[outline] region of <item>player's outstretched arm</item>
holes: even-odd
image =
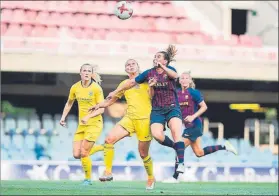
[[[60,125],[64,127],[66,126],[66,124],[65,120],[73,105],[74,101],[75,100],[68,99],[68,101],[67,101],[63,110],[62,116],[60,120]]]
[[[114,97],[110,99],[106,99],[98,104],[90,108],[89,108],[88,112],[93,112],[94,110],[98,110],[100,108],[105,108],[111,105],[117,101],[118,99],[118,97]]]
[[[87,115],[81,119],[81,121],[83,124],[87,124],[88,120],[91,118],[93,118],[101,114],[103,114],[105,109],[103,108],[98,108],[100,109],[95,109],[97,110],[92,111]]]
[[[160,67],[165,70],[165,71],[169,78],[176,79],[179,77],[179,76],[175,69],[172,67],[163,66],[161,65]]]
[[[135,80],[136,79],[130,79],[128,80],[122,85],[112,92],[110,93],[109,94],[106,99],[110,99],[114,97],[116,97],[116,95],[122,91],[125,91],[135,86],[137,83]]]

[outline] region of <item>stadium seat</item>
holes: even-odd
[[[1,12],[1,24],[3,22],[8,23],[12,22],[13,12],[12,10],[8,9],[2,9]]]
[[[22,24],[29,23],[29,22],[25,14],[25,11],[21,9],[17,9],[13,11],[12,21],[10,22],[14,23],[18,23]]]
[[[21,150],[23,148],[24,144],[24,139],[22,135],[17,135],[19,134],[15,135],[14,135],[12,139],[12,147],[13,145],[16,149]]]
[[[16,128],[16,122],[14,118],[5,118],[4,122],[5,128],[4,127],[5,132],[9,133],[10,134],[14,134],[16,130],[17,126]]]
[[[33,150],[35,146],[35,143],[36,139],[34,135],[28,135],[25,137],[24,144],[25,148],[30,149],[28,150]]]
[[[28,132],[29,127],[29,123],[27,117],[25,116],[18,116],[17,121],[17,129],[21,130],[19,132],[23,134],[24,135],[26,135]]]

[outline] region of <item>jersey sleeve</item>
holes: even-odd
[[[123,95],[124,95],[125,91],[120,91],[117,95],[116,93],[116,97],[120,99]],[[123,81],[119,84],[117,88],[121,88],[119,87],[123,86],[123,84],[128,80],[125,80]]]
[[[193,98],[194,101],[198,104],[202,102],[203,100],[204,102],[204,100],[203,96],[199,90],[193,90],[191,94]]]
[[[143,83],[147,81],[147,77],[150,70],[149,68],[148,70],[147,70],[140,74],[135,78],[135,81],[139,84]]]
[[[170,66],[168,66],[166,67],[176,72],[177,74],[177,71],[174,67]]]
[[[70,90],[68,98],[70,100],[75,100],[76,98],[75,93],[76,89],[77,88],[73,85]]]
[[[99,85],[97,89],[96,87],[95,97],[96,101],[97,104],[103,101],[104,100],[104,96],[102,88],[101,88]]]

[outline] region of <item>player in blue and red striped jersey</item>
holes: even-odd
[[[131,88],[138,83],[140,84],[151,80],[156,79],[157,83],[153,86],[154,94],[152,100],[152,109],[150,117],[151,131],[153,136],[157,141],[163,145],[174,148],[176,152],[178,159],[178,166],[176,170],[177,172],[182,173],[184,172],[184,154],[185,148],[184,143],[182,140],[182,116],[179,105],[176,88],[176,80],[178,77],[176,70],[168,64],[175,59],[173,59],[177,52],[174,46],[170,45],[166,51],[161,51],[156,53],[153,62],[153,68],[147,70],[142,73],[134,79],[128,80],[121,88],[117,88],[115,91],[111,92],[107,98],[111,98],[117,95],[117,93]],[[167,123],[171,131],[174,143],[170,138],[164,135],[164,131],[165,123]]]
[[[195,89],[195,85],[189,72],[183,72],[179,80],[181,87],[177,92],[178,94],[178,98],[183,119],[184,119],[184,124],[185,128],[182,136],[184,141],[185,147],[187,147],[190,145],[194,152],[197,157],[201,157],[215,152],[221,150],[226,150],[231,152],[237,155],[237,153],[233,146],[227,141],[224,146],[220,145],[209,146],[202,148],[201,145],[201,136],[203,135],[202,122],[200,116],[207,110],[207,106],[200,91]],[[164,181],[167,182],[178,182],[177,180],[180,173],[176,171],[178,163],[176,162],[175,168],[175,172],[172,179]]]

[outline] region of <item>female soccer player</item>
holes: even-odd
[[[123,138],[129,136],[133,133],[136,133],[139,142],[138,146],[139,152],[144,164],[148,178],[146,189],[150,190],[154,188],[155,180],[153,173],[153,163],[151,158],[149,155],[149,149],[152,138],[150,130],[151,99],[149,95],[149,87],[147,83],[142,84],[138,85],[131,89],[125,91],[121,91],[115,96],[111,99],[107,99],[101,103],[90,109],[106,108],[114,103],[124,95],[126,99],[128,106],[126,114],[115,126],[109,133],[106,137],[104,147],[104,160],[106,168],[104,175],[100,177],[100,181],[110,181],[113,179],[112,172],[112,165],[114,154],[114,144]],[[125,69],[130,79],[136,78],[139,74],[139,66],[137,62],[133,59],[129,59],[125,64]],[[123,80],[119,85],[119,87],[123,86],[127,80]]]
[[[203,135],[202,122],[200,116],[207,110],[207,106],[204,100],[202,95],[199,90],[195,89],[195,85],[189,72],[183,72],[179,80],[182,89],[178,89],[178,98],[181,110],[185,128],[182,136],[185,144],[185,148],[190,145],[194,152],[197,157],[201,157],[215,152],[219,150],[226,150],[231,152],[237,155],[237,153],[233,146],[226,140],[225,146],[219,145],[212,146],[208,146],[204,148],[201,147],[201,136]],[[170,179],[164,182],[178,182],[177,180],[180,172],[175,171],[172,179]],[[178,164],[176,161],[175,170],[176,170]],[[155,80],[151,86],[156,82]]]
[[[127,90],[138,84],[144,83],[155,78],[158,82],[153,86],[154,90],[154,95],[152,99],[152,109],[150,117],[151,131],[154,138],[161,144],[166,146],[173,147],[176,151],[179,163],[177,170],[178,172],[183,173],[184,171],[184,152],[185,148],[184,143],[182,140],[182,117],[178,101],[176,89],[175,81],[178,77],[176,70],[168,64],[175,59],[173,59],[177,52],[174,46],[170,45],[166,51],[161,51],[156,54],[153,61],[153,68],[147,70],[142,73],[135,78],[126,81],[126,83],[109,94],[107,98],[111,98],[115,97],[118,93],[124,90]],[[164,128],[166,122],[170,128],[174,142],[174,146],[170,138],[164,135]]]
[[[94,72],[93,66],[89,64],[85,64],[81,66],[80,71],[81,81],[76,83],[71,87],[69,95],[68,100],[64,108],[60,123],[64,127],[66,127],[66,124],[65,120],[68,114],[72,107],[75,99],[78,103],[79,112],[79,124],[73,139],[73,156],[77,159],[81,159],[81,163],[85,174],[85,179],[83,182],[84,185],[91,185],[91,177],[92,165],[91,160],[89,157],[91,149],[101,133],[103,126],[103,120],[101,114],[105,111],[102,108],[98,110],[88,113],[89,108],[103,101],[104,97],[102,89],[99,84],[100,84],[100,78],[98,74]]]

